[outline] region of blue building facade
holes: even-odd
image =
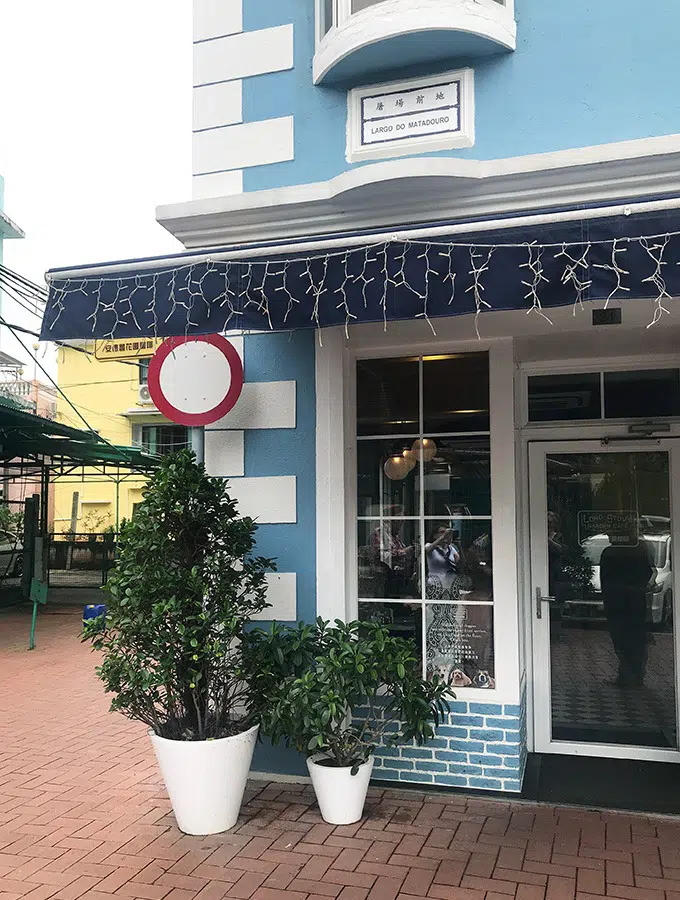
[[[531,752],[678,762],[678,616],[674,614],[678,504],[670,501],[680,482],[680,338],[675,299],[680,292],[680,107],[675,96],[680,67],[674,45],[680,9],[667,1],[642,9],[630,0],[568,3],[513,0],[194,0],[193,200],[158,209],[158,218],[188,249],[181,258],[55,271],[43,337],[86,337],[81,322],[94,320],[97,336],[225,331],[243,356],[246,382],[239,405],[205,432],[206,466],[229,480],[244,512],[260,519],[259,548],[280,563],[270,585],[271,617],[287,622],[316,616],[378,620],[416,641],[425,673],[449,678],[457,696],[448,721],[428,747],[404,746],[378,755],[374,776],[383,780],[518,793]],[[649,583],[625,588],[633,599],[625,614],[612,601],[605,551],[649,552]],[[301,775],[303,760],[270,747],[255,759],[259,771]],[[134,324],[125,310],[128,280],[138,302]],[[177,313],[177,284],[187,300]]]

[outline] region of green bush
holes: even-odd
[[[275,568],[272,560],[253,556],[256,526],[252,519],[238,516],[236,502],[229,497],[225,480],[208,476],[189,451],[165,457],[145,489],[143,501],[121,531],[118,562],[105,587],[109,594],[105,633],[96,619],[85,634],[104,657],[97,671],[107,691],[115,694],[110,708],[147,724],[158,736],[180,740],[215,739],[242,731],[254,724],[260,704],[255,701],[244,670],[243,632],[252,616],[266,608],[266,572]]]
[[[454,696],[447,685],[437,677],[430,681],[422,679],[421,665],[412,642],[391,635],[385,626],[372,622],[328,623],[319,618],[315,625],[300,624],[295,628],[274,624],[271,630],[254,629],[247,637],[249,677],[262,704],[259,711],[263,731],[276,743],[282,740],[308,756],[318,753],[325,753],[334,765],[354,768],[366,761],[379,746],[389,746],[414,740],[420,745],[434,736],[434,729],[449,711],[448,699]]]

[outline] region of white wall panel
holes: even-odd
[[[202,175],[195,175],[192,179],[192,194],[193,200],[208,199],[243,193],[243,170],[231,170],[231,171]]]
[[[242,120],[242,84],[239,80],[197,87],[193,91],[193,131],[240,123]]]
[[[293,25],[289,24],[247,32],[244,32],[194,45],[194,86],[208,84],[268,73],[287,70],[293,68]]]
[[[296,381],[278,381],[276,382],[249,382],[244,384],[242,393],[235,407],[224,417],[211,425],[207,426],[206,430],[223,429],[276,429],[296,427]]]
[[[242,22],[243,0],[194,0],[193,4],[194,36],[194,41],[201,41],[232,34],[242,31]]]
[[[265,476],[258,477],[236,478],[230,481],[230,492],[239,502],[239,514],[257,519],[260,524],[297,523],[296,496],[296,476]]]
[[[195,133],[193,137],[193,171],[195,175],[222,171],[291,160],[294,156],[293,117],[280,118],[236,125]]]
[[[210,432],[206,430],[204,440],[204,454],[206,470],[210,475],[225,477],[241,477],[245,474],[244,461],[244,431],[226,431]]]
[[[267,596],[270,606],[261,613],[253,616],[253,621],[265,621],[276,620],[284,622],[292,622],[297,621],[297,582],[296,573],[268,573],[266,577],[268,585]]]

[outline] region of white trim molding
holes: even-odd
[[[477,39],[477,55],[487,55],[491,52],[514,50],[516,46],[516,29],[513,0],[508,0],[504,3],[493,0],[377,0],[359,11],[352,13],[352,0],[335,0],[334,25],[321,37],[322,28],[317,28],[318,43],[313,65],[314,84],[331,80],[337,66],[350,57],[370,47],[398,37],[414,35],[414,47],[422,47],[422,59],[409,57],[410,64],[432,61],[431,42],[421,40],[424,33],[447,33],[451,35],[451,47],[447,55],[449,59],[455,52],[455,37],[461,34],[472,36]],[[322,0],[317,0],[317,22],[322,22]],[[366,74],[377,69],[359,62],[360,70]],[[466,56],[472,52],[468,46]]]
[[[455,221],[567,206],[588,205],[653,196],[674,196],[680,188],[680,134],[523,156],[488,160],[429,157],[409,157],[358,166],[327,181],[158,207],[156,219],[188,248],[195,248],[279,241],[287,243],[294,237],[317,236],[424,223]]]
[[[467,147],[474,145],[474,71],[468,68],[428,77],[355,88],[348,92],[347,147],[346,159],[351,163]]]
[[[347,374],[345,370],[346,355],[344,329],[339,326],[325,330],[322,345],[317,344],[315,362],[316,408],[316,547],[317,615],[331,621],[348,618],[347,600],[352,562],[351,553],[351,528],[347,521],[346,484],[348,474],[346,470],[347,460],[353,459],[354,432],[348,428],[345,419],[351,412],[351,403],[344,398],[352,395],[345,389]]]
[[[241,32],[194,45],[194,87],[291,69],[294,63],[293,54],[294,31],[292,23],[248,32]]]

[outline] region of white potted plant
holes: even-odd
[[[236,823],[258,733],[257,706],[244,672],[243,631],[253,615],[267,607],[265,575],[274,562],[253,556],[255,525],[250,518],[240,518],[223,479],[209,477],[188,450],[165,458],[145,489],[144,500],[121,533],[117,563],[107,583],[108,600],[104,632],[95,619],[85,634],[104,658],[96,671],[113,698],[110,708],[147,725],[179,828],[187,834],[205,835],[226,831]]]
[[[275,743],[281,740],[304,753],[323,819],[332,825],[349,824],[361,820],[376,748],[414,741],[421,744],[434,736],[434,729],[449,711],[448,698],[454,697],[448,685],[435,676],[431,681],[424,680],[413,642],[390,635],[388,628],[373,622],[329,623],[319,619],[315,625],[299,624],[296,629],[274,625],[270,631],[259,630],[249,633],[249,667],[258,686],[257,697],[269,699],[260,711],[264,731]]]

